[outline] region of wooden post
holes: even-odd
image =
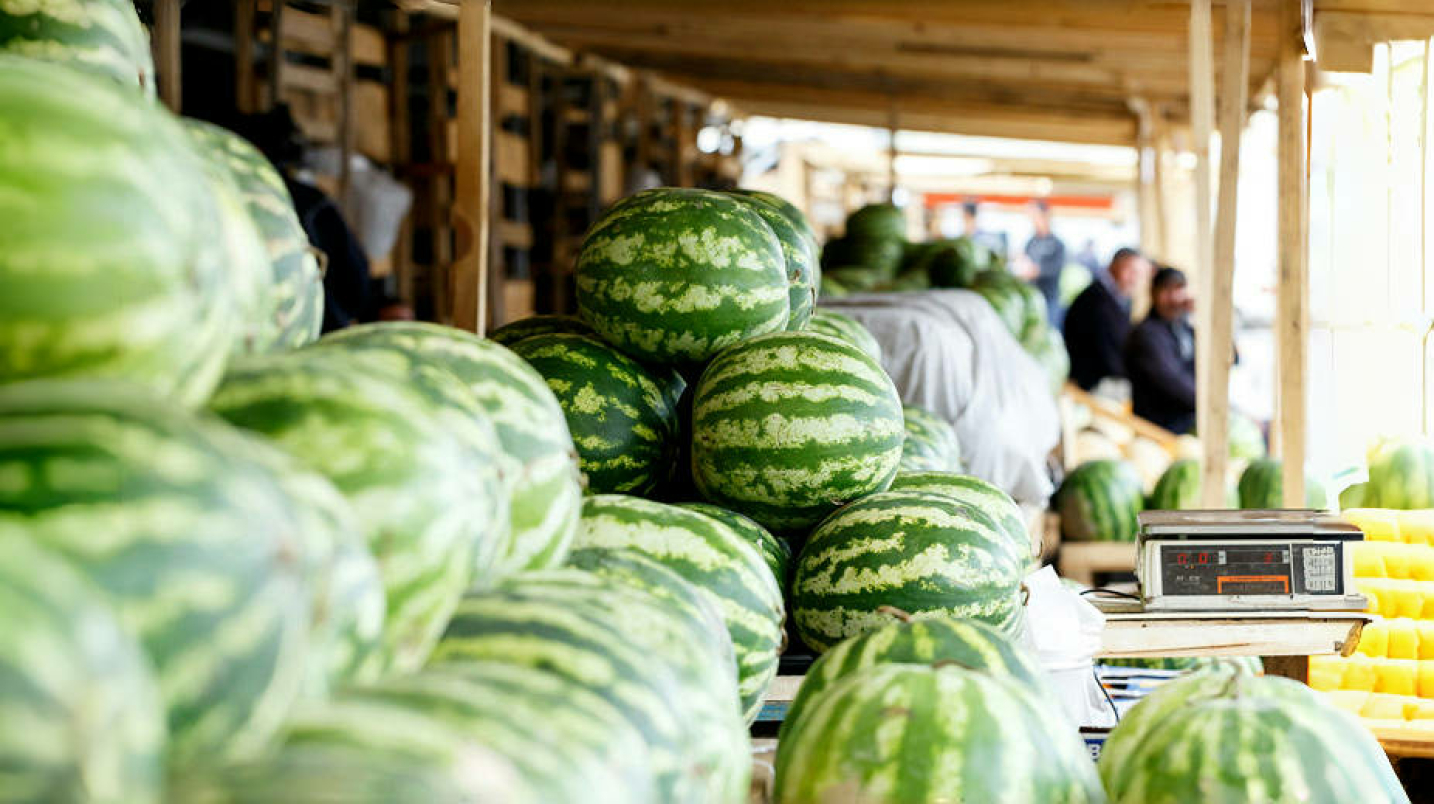
[[[1307,246],[1308,240],[1308,196],[1306,158],[1305,67],[1302,54],[1301,0],[1281,0],[1277,40],[1278,160],[1278,237],[1277,346],[1278,394],[1277,427],[1283,464],[1283,506],[1303,508],[1305,496],[1307,358],[1309,317]]]
[[[271,27],[272,34],[269,54],[268,95],[264,102],[264,110],[272,109],[279,103],[282,92],[282,70],[285,63],[282,36],[282,17],[287,0],[272,0]]]
[[[1162,111],[1158,108],[1153,112],[1152,119],[1154,129],[1153,138],[1152,177],[1154,191],[1153,204],[1154,213],[1157,223],[1157,240],[1155,246],[1155,254],[1164,262],[1170,261],[1169,212],[1167,178],[1164,168],[1166,154],[1171,150],[1169,132],[1162,124]]]
[[[154,7],[155,22],[153,36],[159,96],[165,105],[177,115],[181,110],[180,0],[156,0]]]
[[[1214,308],[1222,302],[1215,296],[1210,215],[1211,199],[1209,141],[1213,120],[1213,65],[1210,0],[1192,0],[1189,37],[1190,95],[1193,148],[1196,158],[1195,254],[1198,283],[1197,392],[1197,429],[1203,446],[1202,503],[1205,507],[1220,507],[1224,497],[1227,430],[1227,391],[1224,385],[1216,386],[1214,367],[1217,359],[1212,359]]]
[[[896,164],[897,154],[898,110],[896,97],[893,93],[889,98],[888,119],[888,152],[887,157],[888,179],[888,201],[895,203],[896,192],[898,181]]]
[[[394,9],[390,12],[392,29],[395,35],[389,38],[387,45],[388,57],[392,78],[389,96],[389,121],[391,136],[391,154],[394,165],[400,172],[408,168],[412,161],[412,135],[409,105],[410,73],[409,69],[410,39],[407,35],[411,26],[408,13]],[[397,280],[398,297],[406,304],[414,306],[413,223],[414,211],[410,210],[401,223],[394,253],[394,268]]]
[[[235,7],[235,58],[236,80],[236,104],[239,111],[246,114],[253,113],[258,110],[257,85],[254,64],[254,39],[255,17],[257,0],[237,0]]]
[[[490,127],[490,94],[491,0],[461,0],[458,23],[457,158],[455,169],[455,194],[452,216],[459,233],[459,253],[454,262],[452,274],[453,317],[455,326],[480,334],[485,332],[488,317],[489,155],[492,134]]]
[[[337,90],[338,116],[337,136],[340,160],[339,171],[339,204],[347,217],[352,217],[353,210],[349,208],[349,188],[351,177],[350,158],[354,149],[356,130],[353,119],[354,71],[352,60],[352,36],[353,10],[345,5],[335,5],[330,10],[330,22],[335,41],[331,64]]]
[[[1150,105],[1144,98],[1131,99],[1130,105],[1137,116],[1137,176],[1136,181],[1137,203],[1140,226],[1140,248],[1148,257],[1159,258],[1163,251],[1160,245],[1160,235],[1163,223],[1158,218],[1156,199],[1157,192],[1156,165],[1158,158],[1155,142],[1153,117]]]

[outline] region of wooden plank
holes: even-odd
[[[181,103],[180,0],[155,0],[154,13],[153,48],[158,81],[158,96],[175,115],[181,113]]]
[[[1059,576],[1094,587],[1096,574],[1104,572],[1133,572],[1136,560],[1136,545],[1132,543],[1100,542],[1080,542],[1062,541],[1057,563]]]
[[[565,65],[573,63],[573,55],[571,51],[554,43],[548,39],[507,17],[495,14],[491,18],[491,24],[495,35],[514,41],[527,50],[545,60]]]
[[[1262,661],[1264,675],[1282,677],[1308,684],[1309,676],[1309,656],[1263,656]]]
[[[1144,613],[1129,615],[1107,614],[1099,657],[1258,656],[1348,655],[1357,645],[1366,618],[1362,615],[1347,616],[1300,614],[1285,617],[1259,616],[1228,618],[1154,615]]]
[[[392,102],[390,97],[393,93],[387,85],[376,81],[360,80],[353,83],[354,150],[378,163],[385,164],[395,161],[393,139],[398,129],[406,127],[407,119],[395,120],[391,114]]]
[[[355,77],[352,59],[351,36],[354,12],[346,6],[335,5],[330,10],[331,41],[338,43],[332,55],[331,64],[337,91],[337,137],[339,149],[339,189],[338,203],[351,220],[354,211],[349,208],[349,192],[351,177],[351,157],[354,150],[356,138],[354,119],[354,89]]]
[[[1283,504],[1287,507],[1303,507],[1305,496],[1307,361],[1309,322],[1308,261],[1308,192],[1306,166],[1305,66],[1300,49],[1299,0],[1282,0],[1281,31],[1283,38],[1277,77],[1278,121],[1278,206],[1277,377],[1278,406],[1276,423],[1283,462]]]
[[[259,106],[257,77],[255,72],[254,57],[254,32],[257,0],[235,0],[235,44],[236,104],[239,111],[244,114],[251,114],[257,111]]]
[[[478,333],[485,333],[488,316],[489,183],[491,44],[490,28],[491,0],[462,0],[459,7],[458,35],[458,155],[455,174],[456,186],[452,217],[460,233],[459,256],[454,260],[452,282],[454,326]]]
[[[1422,730],[1376,727],[1371,730],[1380,743],[1386,754],[1392,758],[1409,758],[1434,759],[1434,734],[1430,734],[1428,730]]]
[[[1197,285],[1197,428],[1203,445],[1202,486],[1202,504],[1210,509],[1220,507],[1224,490],[1225,436],[1228,424],[1224,415],[1216,416],[1217,403],[1211,404],[1215,395],[1211,337],[1216,306],[1210,218],[1211,196],[1209,142],[1212,128],[1213,106],[1213,55],[1211,49],[1211,25],[1210,0],[1191,0],[1189,33],[1190,65],[1190,117],[1192,122],[1193,150],[1196,156],[1196,177],[1195,242]]]
[[[1434,36],[1434,6],[1424,3],[1416,10],[1404,10],[1393,12],[1374,10],[1349,10],[1322,3],[1314,15],[1314,32],[1318,62],[1322,70],[1370,73],[1373,65],[1372,44],[1394,40],[1416,40]]]
[[[507,315],[509,296],[506,280],[510,272],[504,248],[509,243],[506,236],[511,230],[499,226],[513,222],[503,220],[502,171],[500,165],[506,155],[501,147],[503,143],[494,141],[497,135],[506,133],[498,128],[503,118],[503,98],[501,90],[510,85],[508,81],[507,40],[491,33],[491,15],[490,17],[488,94],[486,98],[489,122],[486,134],[489,143],[488,204],[486,220],[489,227],[487,272],[483,275],[486,325],[478,331],[483,334],[489,328],[501,326],[510,320]],[[524,156],[520,161],[525,173],[527,160]],[[526,222],[519,226],[532,232]]]
[[[285,75],[287,67],[282,48],[274,45],[280,38],[277,32],[282,30],[287,2],[283,0],[271,0],[270,31],[270,47],[268,53],[268,80],[267,95],[263,101],[264,109],[271,109],[278,103],[283,94]]]
[[[337,94],[340,89],[339,77],[332,68],[328,69],[300,64],[285,64],[281,71],[281,90],[295,89],[324,94]]]

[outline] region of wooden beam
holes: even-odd
[[[272,109],[279,101],[282,95],[285,60],[279,33],[282,29],[284,11],[287,4],[286,0],[272,0],[271,4],[272,8],[270,20],[271,37],[268,58],[268,93],[262,104],[265,110]]]
[[[179,115],[181,108],[180,0],[155,0],[153,42],[158,82],[159,97],[172,112]]]
[[[1155,116],[1149,101],[1143,98],[1135,98],[1130,102],[1137,119],[1137,166],[1135,180],[1140,226],[1140,248],[1148,256],[1155,258],[1164,252],[1162,242],[1163,222],[1160,218],[1157,201],[1158,191],[1158,178],[1157,169],[1159,154],[1156,147]]]
[[[460,235],[459,250],[452,272],[454,326],[481,334],[485,332],[488,318],[489,156],[491,133],[490,119],[491,0],[460,0],[458,26],[457,160],[455,177],[456,185],[452,216]]]
[[[1281,41],[1277,77],[1278,123],[1278,218],[1277,361],[1277,427],[1283,467],[1283,506],[1303,508],[1305,497],[1307,361],[1309,318],[1308,269],[1308,188],[1306,168],[1306,127],[1305,64],[1302,56],[1299,0],[1281,0]]]
[[[250,114],[258,110],[259,105],[257,80],[254,64],[254,37],[255,17],[257,0],[237,0],[235,4],[235,61],[236,83],[236,106],[241,113]]]
[[[1224,474],[1228,422],[1223,412],[1228,403],[1227,392],[1216,388],[1214,367],[1218,359],[1212,359],[1214,311],[1221,301],[1215,294],[1212,233],[1210,224],[1211,194],[1209,143],[1213,122],[1213,65],[1210,0],[1191,0],[1189,33],[1190,65],[1190,114],[1196,166],[1195,250],[1198,281],[1197,393],[1196,398],[1197,429],[1203,446],[1202,485],[1202,505],[1209,508],[1222,507],[1225,484]]]
[[[333,50],[331,57],[331,65],[338,94],[336,100],[338,108],[337,133],[340,160],[339,171],[339,204],[347,216],[352,217],[353,212],[348,203],[351,174],[350,158],[354,150],[356,131],[353,118],[355,73],[352,58],[352,47],[353,11],[345,6],[336,5],[331,7],[329,20]]]

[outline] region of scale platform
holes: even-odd
[[[1139,514],[1136,573],[1140,588],[1139,599],[1117,604],[1102,600],[1101,608],[1111,613],[1162,612],[1212,612],[1224,614],[1293,611],[1363,611],[1368,601],[1355,589],[1349,543],[1363,540],[1363,533],[1353,524],[1328,512],[1300,509],[1273,510],[1215,510],[1149,511]]]

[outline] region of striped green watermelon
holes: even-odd
[[[131,0],[0,0],[0,52],[67,65],[111,79],[124,86],[141,88],[151,99],[156,93],[155,71],[148,35]]]
[[[1365,503],[1373,497],[1368,482],[1363,482],[1347,486],[1338,496],[1339,505],[1341,510],[1365,507]]]
[[[707,778],[698,763],[691,723],[688,697],[703,694],[683,684],[674,666],[649,649],[651,635],[630,633],[625,621],[611,621],[592,603],[576,606],[567,600],[550,600],[541,589],[525,590],[521,574],[499,584],[495,589],[465,595],[433,654],[430,668],[460,670],[475,663],[505,663],[529,670],[558,674],[568,683],[594,693],[613,705],[640,732],[649,752],[647,766],[656,780],[660,801],[681,801],[697,795]],[[640,607],[623,585],[613,580],[601,594],[617,595],[617,605]],[[561,710],[550,704],[556,717]]]
[[[249,142],[228,130],[194,120],[186,120],[187,128],[199,151],[224,168],[236,187],[248,217],[261,235],[268,269],[257,308],[259,329],[255,351],[295,348],[311,342],[319,336],[323,318],[324,291],[319,266],[282,177],[272,164]]]
[[[811,245],[815,253],[817,249],[817,240],[815,232],[806,216],[796,205],[779,195],[766,191],[746,189],[739,189],[732,192],[762,200],[772,205],[781,211]]]
[[[578,317],[571,315],[544,314],[532,316],[508,323],[492,331],[489,335],[489,339],[501,345],[510,347],[516,342],[531,337],[556,333],[584,335],[597,337],[596,332]]]
[[[636,498],[616,495],[602,495],[586,499],[576,547],[628,548],[640,552],[678,573],[712,599],[723,614],[735,651],[742,707],[748,722],[755,718],[767,689],[776,673],[785,611],[780,586],[757,547],[747,542],[739,532],[711,517],[690,510]]]
[[[329,478],[353,506],[367,542],[382,571],[388,604],[383,647],[384,666],[400,672],[420,667],[462,593],[474,580],[478,570],[489,571],[506,539],[506,503],[498,492],[494,436],[486,418],[465,387],[443,370],[390,353],[313,348],[287,353],[249,357],[233,367],[211,402],[211,408],[232,423],[265,435],[307,467]]]
[[[782,539],[777,537],[750,518],[716,505],[705,503],[678,503],[679,507],[695,511],[718,520],[731,528],[744,538],[747,542],[756,546],[780,586],[784,586],[792,556],[790,546]]]
[[[1050,326],[1039,327],[1037,333],[1024,341],[1023,345],[1027,352],[1045,369],[1050,381],[1052,392],[1059,395],[1069,377],[1070,367],[1069,354],[1060,330]]]
[[[977,509],[995,521],[999,528],[1017,552],[1029,553],[1033,550],[1031,532],[1020,506],[1007,494],[993,484],[974,476],[947,472],[903,472],[898,473],[890,488],[891,491],[915,491],[940,494]]]
[[[1300,683],[1280,677],[1255,677],[1241,670],[1219,667],[1190,674],[1160,686],[1128,713],[1110,735],[1102,751],[1098,770],[1113,803],[1150,804],[1299,801],[1317,804],[1370,803],[1387,804],[1410,801],[1379,744],[1358,718],[1335,707],[1327,698]]]
[[[1277,509],[1285,507],[1283,500],[1283,475],[1282,460],[1260,458],[1250,462],[1240,476],[1238,487],[1239,507],[1243,509]],[[1327,507],[1327,495],[1322,484],[1306,472],[1305,506],[1309,508],[1322,509]]]
[[[168,759],[180,763],[245,756],[266,748],[302,685],[310,615],[303,575],[305,544],[298,532],[301,522],[280,480],[263,461],[252,458],[251,443],[216,420],[189,414],[132,386],[92,381],[37,381],[0,387],[0,478],[0,532],[6,540],[27,537],[71,561],[101,592],[126,629],[138,636],[153,665],[168,719]]]
[[[840,277],[855,289],[871,289],[885,286],[894,280],[898,274],[905,252],[905,241],[876,237],[847,236],[828,240],[822,250],[819,263],[824,276],[828,272]]]
[[[692,465],[695,484],[705,499],[743,514],[779,533],[805,529],[845,502],[885,488],[895,474],[905,433],[900,401],[892,381],[875,361],[845,341],[809,332],[764,335],[721,353],[705,370],[693,394]]]
[[[1021,586],[1030,555],[1012,544],[993,519],[974,508],[942,494],[914,491],[896,491],[870,495],[835,512],[812,532],[797,561],[790,599],[793,621],[804,642],[822,652],[841,641],[889,624],[890,618],[883,607],[893,607],[917,617],[952,617],[977,619],[1012,635],[1024,619]]]
[[[98,804],[159,804],[163,776],[164,710],[149,662],[134,639],[125,632],[99,592],[58,557],[35,545],[19,526],[0,526],[0,608],[5,618],[0,637],[0,798],[9,802],[91,802]]]
[[[578,454],[579,465],[590,493],[627,492],[645,494],[660,488],[672,475],[676,453],[677,414],[671,398],[671,378],[658,376],[610,346],[595,339],[573,334],[553,334],[531,337],[513,344],[512,350],[541,374],[561,405]]]
[[[1103,459],[1081,464],[1065,478],[1056,494],[1056,505],[1061,516],[1062,533],[1067,539],[1095,541],[1134,541],[1138,530],[1137,516],[1144,508],[1143,482],[1133,465],[1121,460]]]
[[[1026,282],[1019,282],[1015,287],[1023,299],[1023,312],[1022,325],[1017,337],[1023,344],[1029,342],[1036,342],[1043,338],[1043,332],[1047,327],[1048,308],[1044,297],[1038,289]]]
[[[847,286],[840,276],[834,276],[829,272],[823,272],[821,275],[818,294],[819,298],[840,298],[850,295],[853,289]]]
[[[808,331],[837,338],[855,346],[879,364],[882,359],[882,350],[880,344],[865,326],[849,316],[819,307],[813,314],[807,327]]]
[[[1259,656],[1201,656],[1197,657],[1183,656],[1176,657],[1101,657],[1098,663],[1110,667],[1119,667],[1160,670],[1183,671],[1211,669],[1223,665],[1228,665],[1241,668],[1253,674],[1263,673],[1263,662]]]
[[[949,422],[928,410],[907,404],[903,409],[905,436],[898,472],[940,471],[957,472],[961,470],[960,446],[955,429]]]
[[[1025,330],[1028,320],[1028,301],[1026,295],[1022,289],[1025,285],[1017,277],[1002,269],[984,271],[978,274],[973,282],[972,289],[984,297],[990,304],[1008,330],[1019,340]]]
[[[1052,715],[1046,702],[1016,680],[940,662],[934,665],[882,664],[864,669],[838,681],[811,700],[802,717],[783,736],[778,748],[774,797],[775,804],[819,804],[823,802],[967,802],[1023,804],[1034,802],[1104,803],[1107,799],[1077,732]]]
[[[1172,510],[1195,509],[1202,507],[1201,498],[1202,477],[1200,463],[1192,459],[1183,459],[1173,462],[1159,478],[1147,502],[1146,508],[1161,510]]]
[[[798,228],[784,212],[763,199],[748,194],[727,193],[732,197],[756,212],[771,229],[781,244],[789,287],[789,316],[786,330],[798,330],[804,328],[815,306],[819,279],[819,267],[815,247],[807,238],[807,234]]]
[[[577,256],[575,275],[579,313],[605,340],[639,359],[660,363],[701,362],[741,340],[786,328],[790,310],[788,273],[780,242],[761,216],[733,197],[705,190],[664,188],[640,192],[617,203],[591,227]]]
[[[1369,478],[1366,497],[1361,504],[1365,507],[1380,507],[1394,509],[1413,509],[1434,508],[1434,444],[1427,440],[1411,439],[1399,439],[1380,443],[1370,452],[1368,464]]]
[[[906,219],[901,209],[891,204],[867,204],[852,212],[846,219],[844,235],[849,238],[873,238],[897,241],[905,240]]]
[[[499,560],[498,573],[560,566],[578,525],[582,492],[576,453],[561,406],[541,375],[516,354],[497,344],[453,328],[417,322],[386,322],[347,328],[325,337],[321,344],[354,348],[396,349],[447,369],[468,388],[493,424],[505,457],[511,527],[510,540]]]
[[[903,663],[928,665],[938,662],[951,662],[964,667],[1014,679],[1054,701],[1040,667],[1006,635],[977,620],[940,617],[917,619],[893,607],[882,612],[891,616],[888,624],[839,643],[821,655],[809,668],[783,722],[782,733],[790,733],[807,707],[833,685],[870,667],[882,664]]]
[[[0,54],[0,119],[5,121],[4,148],[0,148],[0,221],[4,221],[4,248],[0,250],[0,383],[36,377],[119,377],[174,396],[191,406],[201,404],[218,381],[237,320],[229,297],[218,204],[183,130],[163,108],[112,82],[54,64]]]

